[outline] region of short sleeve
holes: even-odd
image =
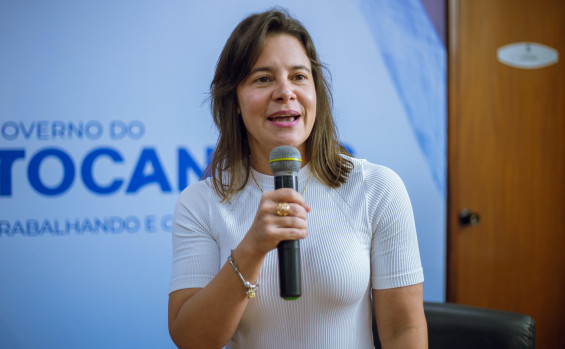
[[[364,162],[364,173],[367,197],[367,206],[372,229],[371,252],[371,281],[373,289],[386,289],[413,285],[423,282],[424,278],[420,257],[414,218],[411,203],[406,189],[400,177],[393,171],[385,167]]]
[[[169,292],[185,288],[198,288],[205,287],[219,271],[220,265],[220,254],[218,244],[212,235],[210,229],[210,194],[211,188],[203,181],[194,184],[186,188],[179,197],[176,204],[173,219],[172,236],[173,258]]]

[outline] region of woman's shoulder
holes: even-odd
[[[215,192],[212,185],[211,178],[207,178],[196,182],[192,183],[182,190],[178,198],[177,203],[182,205],[187,206],[191,204],[200,204],[204,201],[206,201],[215,196]]]
[[[375,200],[377,202],[383,199],[406,195],[406,187],[400,176],[393,170],[389,167],[371,162],[365,159],[361,159],[350,157],[349,159],[353,166],[347,181],[339,191],[343,193],[356,193],[367,198],[371,201]]]
[[[371,162],[365,159],[361,159],[352,157],[348,157],[353,166],[348,182],[351,180],[354,182],[363,181],[363,182],[386,183],[402,182],[402,181],[398,174],[389,167]]]
[[[381,212],[388,207],[410,207],[410,199],[405,185],[400,176],[390,168],[386,166],[373,163],[363,159],[350,158],[353,164],[353,169],[346,185],[350,186],[350,188],[357,188],[357,192],[360,197],[364,197],[368,206],[368,212]]]

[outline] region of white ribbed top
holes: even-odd
[[[390,169],[358,159],[352,159],[354,166],[347,183],[336,189],[331,189],[312,177],[304,196],[311,208],[307,218],[309,235],[301,241],[302,283],[302,297],[294,301],[283,301],[279,296],[277,250],[273,250],[266,257],[258,279],[259,285],[257,297],[250,301],[237,330],[226,348],[373,348],[370,288],[381,289],[405,286],[424,282],[411,204],[402,180]],[[185,288],[203,287],[212,279],[251,226],[262,193],[252,179],[230,203],[222,204],[207,180],[190,185],[181,193],[175,209],[173,231],[173,263],[170,291]],[[265,191],[274,189],[274,178],[254,171],[256,179]],[[299,190],[301,193],[309,174],[309,166],[304,166],[299,173]]]

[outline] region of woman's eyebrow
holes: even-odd
[[[303,65],[297,65],[292,67],[292,70],[304,70],[308,72],[310,72],[310,70],[307,66]]]
[[[257,67],[253,69],[249,72],[249,75],[259,72],[270,72],[274,70],[273,68],[267,67]]]
[[[257,67],[253,69],[249,72],[249,75],[259,72],[271,72],[275,70],[274,68],[270,67],[266,66],[268,67]],[[311,72],[309,68],[307,66],[303,65],[297,65],[289,67],[291,68],[289,69],[293,71],[296,70],[304,70],[308,72]]]

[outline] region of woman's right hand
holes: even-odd
[[[307,214],[311,209],[305,201],[304,197],[295,190],[288,188],[283,188],[272,191],[266,192],[262,195],[255,217],[253,224],[240,244],[240,247],[257,256],[263,256],[273,249],[277,247],[280,242],[284,240],[293,240],[302,239],[306,237],[308,233],[307,228]],[[290,206],[289,214],[285,216],[281,216],[277,215],[277,208],[279,203],[287,202]]]

